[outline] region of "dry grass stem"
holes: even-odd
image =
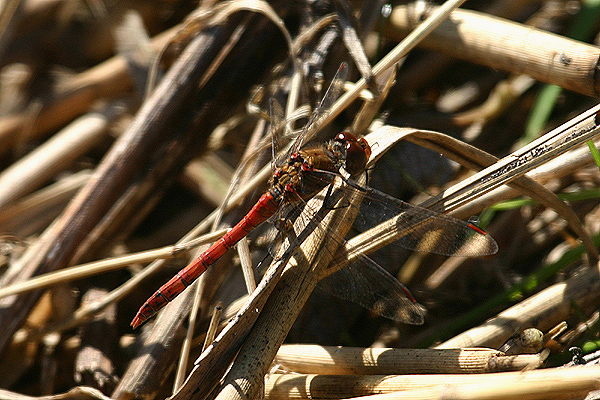
[[[200,307],[200,303],[205,285],[203,284],[206,278],[206,274],[198,280],[193,286],[194,297],[188,319],[189,323],[188,328],[187,326],[185,337],[181,346],[180,354],[177,363],[177,367],[172,392],[174,394],[180,389],[185,379],[186,375],[190,352],[193,344],[194,328],[197,321]]]
[[[214,241],[217,238],[221,237],[226,230],[220,230],[203,236],[187,243],[178,244],[173,246],[168,246],[160,249],[150,250],[128,255],[84,264],[67,268],[51,273],[41,275],[24,282],[0,288],[0,298],[37,289],[47,288],[53,285],[92,276],[119,268],[123,268],[135,263],[143,263],[157,260],[158,259],[168,259],[179,255],[182,251],[190,249],[193,246],[197,246]]]
[[[593,138],[599,134],[596,115],[600,109],[600,105],[590,109],[548,133],[526,146],[503,158],[493,165],[466,179],[450,190],[446,190],[441,196],[455,198],[452,202],[444,200],[444,209],[452,210],[472,197],[476,197],[482,193],[493,189],[514,179],[569,150]],[[428,205],[435,200],[431,200]]]
[[[430,208],[448,211],[457,208],[489,190],[501,182],[505,183],[513,179],[518,179],[519,188],[532,197],[552,207],[565,217],[575,231],[580,235],[592,257],[597,259],[597,252],[589,236],[572,210],[549,191],[529,180],[521,179],[519,176],[541,164],[536,155],[543,155],[552,150],[552,141],[558,142],[558,150],[564,152],[596,134],[595,114],[600,107],[596,107],[558,128],[524,149],[519,150],[514,154],[492,164],[487,168],[456,186],[448,189],[438,196],[422,204]],[[487,163],[493,162],[494,158],[477,152],[475,148],[441,135],[413,130],[384,127],[366,137],[372,142],[379,144],[373,154],[373,161],[397,140],[414,136],[422,143],[436,138],[437,150],[443,152],[449,157],[457,159],[454,155],[439,144],[450,141],[454,146],[451,150],[461,155],[459,159],[469,166],[478,165],[482,167]],[[407,233],[399,230],[397,220],[390,220],[389,222],[376,227],[350,240],[345,249],[349,259],[353,259],[353,254],[373,252]],[[586,134],[578,140],[564,143],[562,137],[575,137],[574,132],[582,133],[582,129]],[[582,127],[586,122],[589,126],[587,131]]]
[[[536,182],[542,185],[546,184],[554,180],[571,174],[588,166],[594,162],[592,155],[586,145],[574,148],[563,154],[556,157],[528,172],[527,176]],[[513,186],[501,186],[462,206],[460,215],[474,215],[480,210],[502,201],[513,198],[522,193]],[[593,140],[596,146],[600,146],[600,137]]]
[[[206,334],[204,343],[202,347],[203,352],[207,348],[214,339],[218,328],[219,322],[221,320],[222,312],[222,306],[219,304],[214,307],[213,312],[211,316],[210,324]]]
[[[248,293],[252,293],[256,288],[256,282],[254,276],[254,272],[250,255],[250,251],[247,239],[243,238],[237,245],[238,253],[240,257],[240,261]]]

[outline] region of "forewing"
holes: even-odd
[[[365,195],[356,225],[362,231],[379,228],[384,224],[388,229],[381,229],[381,234],[373,239],[382,239],[383,245],[393,243],[408,249],[423,252],[429,252],[449,256],[482,256],[496,253],[498,249],[497,242],[483,230],[472,223],[465,221],[396,199],[372,188],[364,188]]]
[[[342,63],[339,68],[326,92],[320,102],[311,115],[307,123],[293,145],[291,150],[291,154],[298,151],[302,146],[304,144],[311,140],[320,127],[320,123],[330,112],[331,107],[340,94],[347,77],[348,69],[346,63]]]

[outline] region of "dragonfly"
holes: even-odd
[[[397,242],[408,249],[447,255],[487,255],[497,252],[497,244],[485,231],[473,223],[464,221],[393,198],[372,188],[361,186],[352,179],[363,173],[371,155],[371,147],[367,141],[349,132],[338,133],[334,139],[325,144],[300,148],[307,135],[308,127],[316,119],[320,109],[326,108],[325,100],[330,101],[333,82],[321,103],[295,142],[287,159],[274,168],[268,189],[258,200],[248,213],[230,230],[209,248],[157,290],[141,307],[130,324],[134,329],[141,325],[187,288],[204,272],[238,242],[285,207],[301,207],[323,189],[332,184],[337,177],[342,177],[347,191],[362,191],[363,203],[368,204],[370,209],[380,210],[381,218],[389,218],[393,213],[403,215],[398,224],[408,232]],[[331,275],[325,281],[335,277],[355,275],[347,285],[352,285],[359,280],[369,286],[384,283],[396,293],[397,306],[401,310],[386,314],[381,310],[376,312],[407,323],[418,324],[423,322],[424,309],[417,301],[408,289],[367,256],[357,258],[363,265],[361,274]],[[339,291],[340,282],[328,285],[342,297],[347,297]],[[467,247],[475,251],[460,251],[468,241],[477,245]],[[434,239],[426,240],[432,230],[437,232]],[[327,232],[326,235],[336,236],[336,232]],[[359,286],[355,291],[365,290]]]

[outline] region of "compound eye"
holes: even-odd
[[[346,132],[341,132],[337,134],[334,140],[337,142],[342,143],[347,143],[348,141],[347,137],[346,136]]]
[[[369,147],[365,148],[363,146],[359,141],[354,141],[352,142],[347,142],[346,147],[346,159],[345,163],[346,169],[351,175],[355,175],[363,171],[369,158],[371,152]]]
[[[358,144],[363,148],[367,158],[367,160],[371,158],[370,157],[372,153],[371,148],[367,141],[363,138],[359,138],[357,141]]]
[[[356,142],[357,138],[352,134],[348,132],[341,132],[336,135],[336,136],[334,140],[341,143],[347,143]]]

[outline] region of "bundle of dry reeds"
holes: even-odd
[[[0,280],[0,398],[233,399],[256,398],[349,398],[361,396],[420,399],[507,399],[584,398],[600,388],[595,353],[599,331],[600,279],[598,256],[600,217],[599,92],[598,1],[506,1],[430,4],[417,0],[394,6],[382,2],[190,1],[143,1],[6,0],[0,7],[0,229],[3,261]],[[278,160],[309,120],[311,143],[324,142],[343,129],[365,137],[374,152],[357,183],[464,220],[476,215],[500,248],[495,256],[470,258],[410,252],[395,245],[406,233],[393,218],[359,234],[353,224],[363,192],[332,207],[322,205],[333,191],[314,196],[298,221],[308,216],[313,222],[292,241],[289,221],[274,221],[280,233],[261,225],[139,330],[128,326],[137,309],[156,289],[241,219],[268,186],[274,155]],[[407,285],[428,311],[422,326],[402,325],[316,290],[320,280],[367,254]],[[349,65],[339,98],[321,99],[341,64]],[[279,103],[284,119],[277,127],[272,108]],[[357,286],[347,289],[359,293],[370,288]]]

